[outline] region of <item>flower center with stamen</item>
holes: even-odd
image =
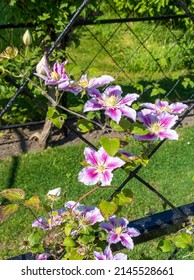
[[[99,165],[98,168],[99,171],[101,172],[105,170],[105,167],[103,165]]]
[[[115,106],[117,101],[117,97],[113,95],[111,96],[109,98],[109,96],[105,98],[105,102],[108,107],[114,107]]]
[[[165,106],[161,108],[161,111],[164,112],[169,112],[169,108]]]
[[[150,131],[153,133],[157,134],[161,129],[160,125],[157,123],[155,123],[150,126]]]
[[[120,226],[121,227],[116,227],[115,232],[117,234],[121,234],[122,233],[122,229],[124,229]]]
[[[88,84],[88,80],[84,79],[86,80],[81,80],[79,81],[79,85],[83,88],[84,88],[88,87],[89,83]]]
[[[54,71],[54,73],[53,71],[50,75],[53,80],[59,81],[60,79],[60,77],[58,73]]]

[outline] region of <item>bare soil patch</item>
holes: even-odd
[[[17,156],[23,153],[34,152],[39,151],[43,149],[39,143],[40,142],[36,139],[30,137],[36,132],[41,132],[43,125],[38,125],[34,126],[31,126],[23,128],[18,128],[0,131],[0,158],[5,158],[9,156]],[[82,140],[78,138],[75,134],[68,130],[67,136],[62,129],[60,130],[53,127],[52,131],[47,142],[47,147],[52,147],[70,145],[74,145],[82,143]],[[84,138],[85,138],[92,143],[96,142],[103,133],[100,131],[93,131],[83,134]],[[182,123],[183,126],[187,126],[194,125],[194,113],[184,119]],[[112,132],[110,136],[113,137],[119,137],[124,134],[117,132]]]

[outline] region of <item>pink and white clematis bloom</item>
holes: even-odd
[[[96,89],[91,92],[89,92],[89,94],[92,98],[86,102],[84,108],[84,112],[99,110],[105,110],[105,114],[106,114],[118,124],[120,120],[122,115],[126,116],[134,121],[136,120],[136,111],[130,107],[130,106],[134,100],[135,101],[139,96],[138,94],[128,94],[124,97],[121,96],[122,92],[121,87],[119,86],[108,86],[102,94]]]
[[[94,256],[96,260],[127,260],[127,255],[123,253],[118,253],[114,255],[113,254],[110,248],[110,246],[107,246],[104,251],[104,252],[105,253],[101,252],[94,251]]]
[[[103,75],[97,78],[93,78],[89,79],[87,76],[87,74],[83,74],[78,82],[70,82],[69,86],[64,88],[66,90],[64,91],[69,91],[75,94],[76,95],[84,90],[91,93],[97,89],[98,88],[110,83],[110,82],[114,81],[114,78],[108,75]],[[62,83],[59,87],[62,89],[63,89],[63,85]]]
[[[178,139],[178,135],[176,131],[172,129],[171,129],[174,125],[178,119],[178,117],[170,114],[168,113],[162,113],[159,115],[155,115],[149,112],[151,111],[147,109],[144,109],[138,113],[138,116],[141,122],[145,125],[148,130],[148,133],[144,135],[134,135],[135,139],[140,140],[146,140],[150,141],[155,140],[161,139],[159,140],[167,139],[172,140],[176,140]]]
[[[180,102],[173,103],[169,105],[170,104],[166,101],[162,101],[158,99],[159,100],[156,100],[155,104],[151,103],[142,103],[141,106],[144,107],[148,108],[150,111],[157,115],[161,113],[168,113],[176,115],[176,114],[180,114],[188,107],[187,105]]]
[[[86,206],[82,204],[78,203],[77,205],[75,201],[70,201],[66,203],[65,204],[65,208],[69,209],[73,209],[72,210],[74,214],[76,219],[79,218],[80,218],[84,219],[85,223],[89,225],[93,225],[98,222],[102,222],[104,219],[100,211],[97,207],[91,206]],[[76,205],[74,208],[75,203]]]
[[[67,63],[67,61],[64,61],[61,65],[59,62],[55,62],[52,69],[49,68],[48,65],[44,65],[42,64],[43,69],[44,67],[45,73],[46,74],[36,73],[34,74],[44,80],[45,80],[45,84],[48,85],[53,85],[57,86],[61,84],[68,86],[70,82],[69,81],[69,76],[66,74],[65,67],[64,67]]]
[[[87,162],[89,166],[87,166],[80,171],[78,176],[78,180],[86,185],[94,185],[100,183],[101,183],[101,186],[106,186],[110,185],[113,177],[112,171],[117,168],[122,167],[125,163],[125,162],[119,158],[115,157],[109,156],[103,148],[101,148],[97,151],[94,150],[90,148],[85,148],[84,153],[86,162]]]
[[[109,233],[108,240],[109,244],[115,244],[119,242],[121,242],[122,245],[129,249],[133,249],[134,245],[132,238],[140,235],[140,233],[137,229],[133,228],[129,228],[128,225],[129,222],[124,218],[117,219],[115,216],[113,216],[109,218],[109,223],[104,222],[100,223],[100,227],[104,230]]]

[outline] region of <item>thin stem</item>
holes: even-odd
[[[101,186],[97,185],[95,187],[88,192],[86,193],[81,197],[79,199],[70,209],[71,212],[77,205],[79,203],[85,198],[92,193],[97,190],[97,189]]]

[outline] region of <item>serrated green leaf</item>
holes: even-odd
[[[132,125],[131,123],[131,127],[130,130],[131,128],[131,133],[138,135],[146,135],[149,131],[141,124],[137,123],[133,123]]]
[[[95,238],[95,236],[93,235],[83,235],[79,237],[79,243],[86,244],[94,242]]]
[[[75,112],[79,113],[83,112],[83,109],[84,105],[82,104],[77,105],[79,106],[69,107],[68,109]]]
[[[67,247],[67,251],[66,253],[62,259],[63,260],[83,260],[85,257],[84,253],[83,255],[79,253],[78,254],[78,250],[77,248],[69,247],[68,249]]]
[[[100,140],[100,142],[105,151],[111,156],[114,156],[119,150],[120,146],[120,142],[118,138],[113,138],[101,137]]]
[[[36,232],[32,232],[28,237],[28,241],[31,247],[38,246],[40,246],[41,242],[41,237],[39,232],[37,230]]]
[[[88,132],[94,129],[94,125],[89,121],[84,119],[77,121],[77,126],[79,130],[80,131],[84,133]]]
[[[174,243],[177,248],[181,248],[183,249],[192,244],[192,239],[191,235],[183,232],[180,233],[174,237]]]
[[[25,192],[21,189],[16,188],[12,188],[10,189],[6,189],[0,192],[0,196],[1,195],[11,201],[14,200],[20,200],[24,199],[25,195]]]
[[[63,117],[60,115],[56,117],[53,117],[50,119],[57,128],[61,129],[64,123],[64,117]]]
[[[19,205],[17,204],[10,204],[6,205],[0,206],[0,222],[2,222],[9,218],[11,216],[19,209]]]
[[[101,213],[106,220],[116,212],[118,208],[117,204],[113,202],[114,201],[109,202],[105,200],[102,200],[100,204],[99,203],[99,208],[101,212]]]
[[[120,124],[118,124],[112,120],[110,121],[110,125],[113,130],[118,131],[125,131],[130,128],[131,124],[131,122],[127,120],[123,119],[118,123]]]
[[[40,201],[38,196],[36,195],[35,195],[29,199],[24,201],[23,204],[24,206],[38,210],[40,207]]]
[[[64,239],[64,244],[63,242],[64,246],[69,247],[75,247],[76,246],[76,242],[70,237],[69,236]]]
[[[57,110],[52,107],[49,107],[47,113],[47,118],[50,119],[52,118],[55,113],[57,113]]]
[[[117,200],[117,204],[121,206],[122,206],[128,203],[132,203],[133,201],[133,192],[129,189],[125,189],[123,190],[118,194],[116,196]]]
[[[172,240],[166,239],[162,240],[158,243],[158,244],[157,248],[163,252],[168,252],[172,251],[173,247],[173,245],[171,241]]]

